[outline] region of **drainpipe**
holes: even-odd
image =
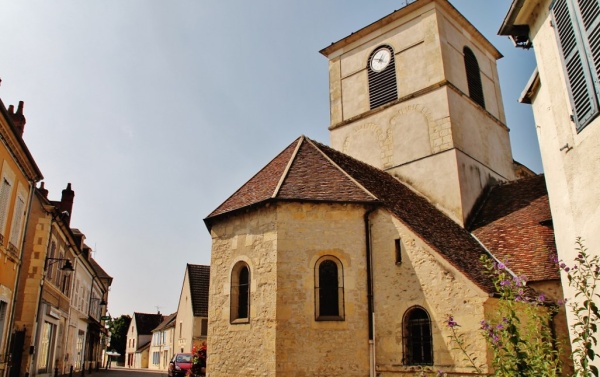
[[[36,188],[36,181],[29,181],[30,187],[30,191],[27,215],[24,221],[24,227],[21,245],[21,250],[14,289],[13,294],[13,299],[9,321],[7,329],[10,333],[10,339],[6,345],[6,350],[5,354],[9,354],[14,334],[13,324],[14,326],[14,317],[16,310],[16,304],[18,299],[17,295],[19,287],[19,282],[22,270],[23,258],[25,248],[27,232],[27,226],[29,222],[33,198]],[[5,376],[9,377],[10,367],[5,368]]]
[[[371,233],[371,226],[369,218],[372,213],[376,210],[376,207],[372,207],[366,211],[364,215],[365,233],[366,261],[367,283],[368,309],[369,343],[369,354],[370,356],[369,377],[375,377],[375,342],[374,319],[373,291],[372,268],[372,256]]]

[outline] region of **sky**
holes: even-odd
[[[27,123],[23,137],[43,174],[50,200],[60,200],[61,191],[71,182],[75,195],[71,226],[83,232],[95,258],[114,279],[109,296],[108,312],[114,317],[139,312],[169,314],[177,310],[186,264],[210,264],[211,240],[203,219],[301,134],[329,145],[328,61],[317,51],[402,7],[406,1],[312,0],[297,1],[263,0],[246,1],[196,0],[9,1],[0,0],[0,97],[6,106],[23,101]],[[531,107],[516,102],[535,67],[533,52],[516,49],[506,37],[496,36],[511,0],[449,0],[505,56],[497,63],[514,158],[538,173],[543,173]]]

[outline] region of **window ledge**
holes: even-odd
[[[320,316],[316,318],[316,321],[343,321],[345,320],[344,317],[340,316]]]

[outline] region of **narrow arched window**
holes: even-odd
[[[330,256],[320,258],[315,267],[315,311],[317,320],[344,320],[344,300],[343,277],[341,262],[337,258]]]
[[[463,49],[464,58],[467,80],[469,93],[469,97],[475,102],[481,106],[481,107],[485,108],[485,104],[482,85],[481,75],[479,67],[478,62],[472,50],[465,46]]]
[[[244,323],[249,321],[250,305],[250,271],[248,266],[244,262],[240,262],[235,265],[232,271],[231,281],[230,304],[230,321],[233,323]]]
[[[368,74],[370,109],[376,108],[390,102],[394,101],[398,98],[396,76],[394,52],[390,46],[380,46],[373,51],[369,58],[367,69]]]
[[[433,365],[433,346],[431,328],[431,322],[428,314],[422,307],[415,307],[408,310],[405,314],[403,322],[404,363],[407,365]]]

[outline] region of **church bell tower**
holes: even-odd
[[[331,121],[329,129],[332,147],[383,170],[409,185],[458,223],[464,225],[477,200],[488,184],[515,179],[508,129],[506,125],[496,64],[501,55],[447,0],[418,0],[319,51],[329,59]]]

